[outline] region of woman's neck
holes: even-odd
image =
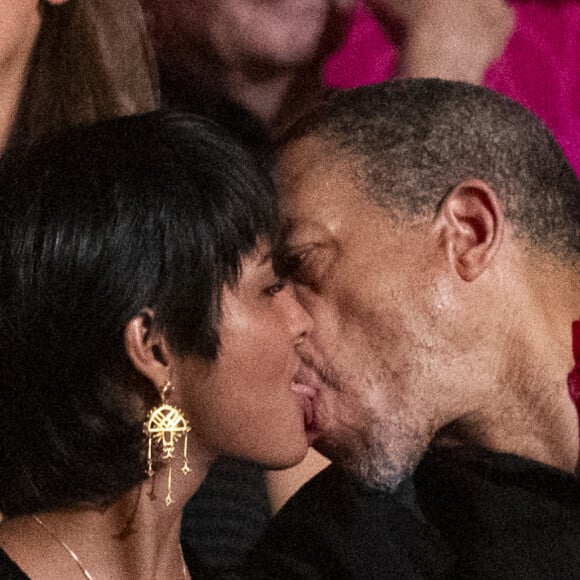
[[[151,482],[147,482],[131,491],[110,507],[101,511],[94,509],[81,509],[26,516],[10,519],[0,524],[0,544],[8,554],[31,579],[55,580],[62,578],[84,578],[83,569],[95,580],[105,579],[118,580],[169,578],[184,578],[184,563],[180,546],[181,515],[186,502],[196,492],[208,471],[198,465],[186,477],[174,471],[172,489],[173,504],[167,506],[165,502],[166,468],[155,475],[156,499],[150,498]]]

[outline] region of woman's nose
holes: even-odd
[[[285,289],[287,293],[288,299],[286,305],[292,336],[295,338],[296,342],[300,342],[306,337],[311,334],[313,327],[313,320],[310,315],[300,303],[297,298],[293,285],[289,284]]]

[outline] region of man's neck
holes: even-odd
[[[441,441],[463,443],[474,443],[495,451],[513,453],[571,472],[577,471],[579,452],[579,424],[577,411],[568,391],[567,377],[573,366],[571,335],[571,322],[580,317],[580,282],[564,270],[550,268],[529,276],[529,285],[510,305],[510,320],[505,322],[504,337],[508,337],[502,344],[497,371],[494,380],[493,395],[485,399],[478,408],[441,432]]]

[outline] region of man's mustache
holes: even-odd
[[[341,383],[337,376],[336,372],[327,365],[324,365],[315,360],[313,354],[306,352],[301,352],[300,357],[305,367],[311,372],[309,378],[309,384],[315,387],[319,386],[321,383],[335,390],[342,390]]]

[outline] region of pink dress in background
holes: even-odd
[[[485,85],[518,101],[542,118],[555,135],[575,170],[580,176],[580,0],[514,0],[510,3],[514,10],[516,21],[513,33],[500,60],[489,68],[485,76]],[[328,61],[325,71],[325,82],[329,87],[348,88],[380,82],[394,75],[397,57],[396,49],[385,37],[378,23],[359,5],[356,9],[344,44]]]

